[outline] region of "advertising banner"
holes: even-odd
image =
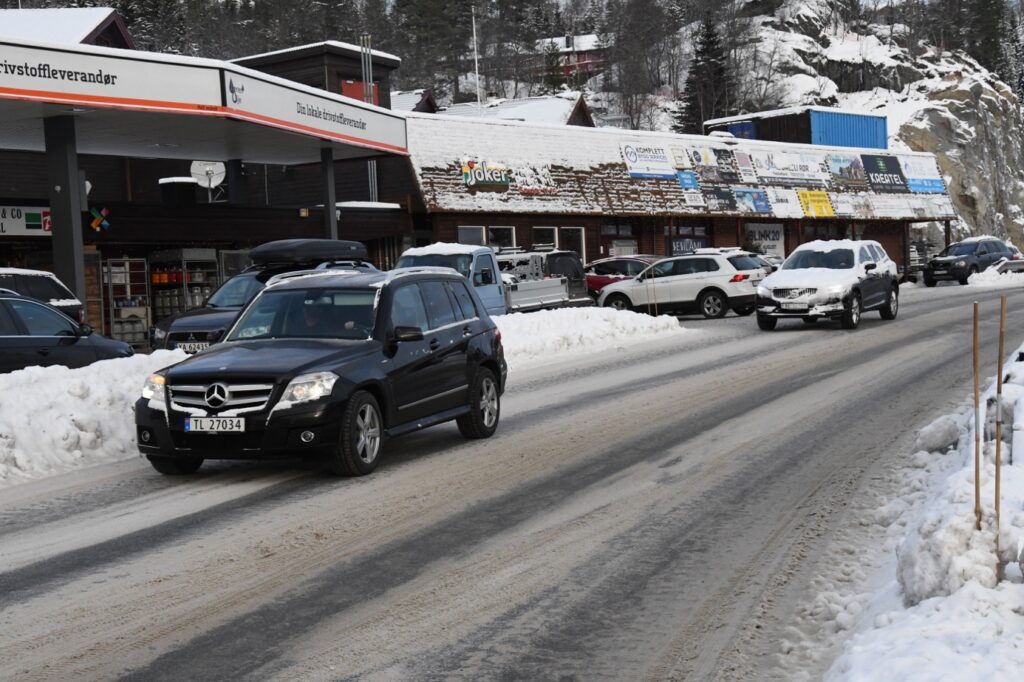
[[[746,241],[754,248],[759,248],[761,253],[768,255],[775,255],[784,259],[785,253],[784,225],[780,223],[745,223]]]
[[[720,213],[734,213],[738,212],[735,196],[731,190],[727,188],[712,188],[704,187],[702,191],[709,211]]]
[[[897,156],[902,171],[906,179],[906,184],[911,192],[929,194],[942,194],[946,193],[946,187],[934,158],[904,155]]]
[[[4,206],[0,204],[0,237],[16,236],[23,237],[27,236],[48,237],[52,236],[52,224],[50,211],[49,207]]]
[[[733,187],[732,191],[735,197],[738,210],[742,213],[757,214],[769,214],[773,211],[767,194],[764,190],[738,187]]]
[[[856,193],[841,193],[833,192],[828,195],[831,202],[834,213],[839,217],[848,218],[857,218],[866,219],[874,217],[874,212],[870,195],[864,192]]]
[[[750,156],[759,180],[765,184],[781,187],[823,188],[827,186],[828,177],[823,169],[825,160],[823,154],[803,152],[751,151]]]
[[[805,215],[810,218],[823,218],[836,217],[835,213],[829,199],[828,193],[823,191],[799,191],[798,196]]]
[[[832,187],[838,191],[866,191],[870,188],[866,172],[862,160],[858,154],[852,154],[830,153],[826,158],[827,165],[831,175]]]
[[[706,202],[703,193],[699,191],[685,191],[683,195],[685,205],[689,207],[706,207]]]
[[[740,182],[744,184],[758,184],[758,177],[749,153],[736,150],[733,154]]]
[[[772,208],[772,213],[775,217],[782,218],[804,218],[804,212],[796,191],[791,189],[770,188],[770,187],[765,190]]]
[[[895,156],[869,155],[865,154],[861,156],[871,187],[875,192],[886,193],[908,193],[907,180],[900,167],[899,162]]]
[[[635,143],[620,143],[620,151],[630,177],[646,179],[676,179],[676,163],[663,146],[655,145],[646,145]]]
[[[944,194],[942,195],[932,195],[927,198],[931,204],[931,212],[933,216],[937,216],[941,218],[953,218],[957,217],[951,198]]]
[[[511,174],[514,185],[520,194],[529,196],[552,195],[558,194],[558,189],[552,176],[549,167],[540,165],[536,166],[519,166],[512,169]]]
[[[511,173],[507,166],[501,164],[491,163],[484,160],[464,158],[461,163],[462,180],[466,187],[472,191],[506,192],[511,184]]]
[[[874,213],[876,218],[903,218],[914,217],[906,197],[894,194],[873,194],[870,198]]]
[[[735,167],[735,163],[732,153],[727,150],[717,150],[710,147],[690,147],[688,153],[701,185],[709,184],[714,185],[728,185],[738,182],[739,175]]]
[[[679,184],[682,189],[699,189],[699,184],[696,172],[691,170],[677,172],[677,177]]]

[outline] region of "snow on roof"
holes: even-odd
[[[541,96],[518,99],[502,99],[484,103],[481,107],[474,103],[453,104],[442,112],[447,115],[467,117],[486,118],[566,125],[580,98],[580,93],[573,92],[566,95]]]
[[[233,62],[243,62],[270,57],[282,56],[290,53],[321,48],[326,51],[330,49],[359,53],[362,48],[356,45],[339,41],[324,41],[316,43],[312,43],[254,55],[249,55],[231,60]],[[371,55],[379,59],[392,60],[401,63],[401,58],[392,54],[377,50],[371,50]]]
[[[781,109],[744,114],[713,119],[704,122],[705,125],[714,125],[726,123],[765,119],[769,118],[799,114],[811,111],[880,118],[885,118],[884,114],[874,113],[868,111],[817,106],[798,106]]]
[[[596,34],[582,34],[584,35],[567,36],[548,38],[538,40],[536,44],[538,50],[543,51],[550,45],[554,45],[562,53],[577,51],[592,51],[600,48],[600,36]]]
[[[53,273],[46,271],[26,269],[10,267],[0,267],[0,275],[18,275],[41,276],[57,279],[57,278]]]
[[[413,91],[392,91],[390,95],[391,109],[395,111],[413,111],[417,105],[421,102],[426,90],[415,90]]]
[[[471,255],[476,253],[482,249],[489,249],[489,247],[477,245],[470,245],[454,243],[437,242],[427,246],[410,248],[403,252],[403,256],[447,255]]]
[[[397,203],[366,201],[344,201],[336,203],[336,207],[340,208],[361,209],[392,210],[397,209],[401,209],[401,205]]]
[[[63,44],[80,44],[88,37],[116,11],[111,7],[88,7],[81,8],[19,9],[0,10],[0,38],[5,38]]]
[[[898,163],[897,155],[876,149],[839,148],[752,140],[722,139],[661,133],[408,113],[406,117],[410,155],[415,176],[429,212],[518,213],[577,215],[742,215],[787,218],[804,216],[797,190],[837,191],[826,157],[846,158],[860,154],[888,156]],[[862,191],[843,193],[840,198],[860,200],[837,205],[835,210],[857,211],[844,217],[927,220],[953,217],[947,194],[891,193],[887,196]],[[623,155],[626,145],[636,148],[649,147],[664,158],[658,179],[630,174]],[[691,164],[694,157],[711,159],[711,170],[718,170],[717,156],[731,169],[733,179],[723,180],[707,171],[699,179],[699,187],[680,182],[676,168],[696,173]],[[764,180],[749,165],[741,179],[734,152],[752,153],[768,172]],[[795,168],[801,165],[800,178],[779,184],[769,178],[780,177],[778,165]],[[916,156],[935,164],[933,154],[907,152],[908,158]],[[758,205],[770,200],[771,212],[758,212]],[[732,192],[745,184],[747,194],[735,197]],[[477,185],[472,167],[483,182]],[[749,192],[768,192],[755,198]]]

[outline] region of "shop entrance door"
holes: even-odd
[[[559,227],[559,233],[558,248],[565,250],[575,251],[582,261],[588,261],[585,246],[585,231],[583,227]]]

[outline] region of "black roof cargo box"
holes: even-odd
[[[263,266],[281,264],[295,264],[316,263],[337,260],[367,260],[367,249],[363,243],[355,241],[323,239],[287,239],[264,243],[252,249],[250,257],[254,264]]]

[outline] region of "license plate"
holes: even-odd
[[[176,348],[190,354],[204,350],[210,346],[209,342],[185,342],[183,343],[178,343]]]
[[[781,303],[782,310],[789,310],[804,311],[808,310],[808,305],[801,303],[785,303]]]
[[[234,432],[245,432],[245,419],[237,417],[235,418],[211,418],[185,417],[184,430],[187,432],[206,432],[211,433]]]
[[[933,274],[938,275],[943,275],[947,274],[947,270],[935,270],[934,269]]]

